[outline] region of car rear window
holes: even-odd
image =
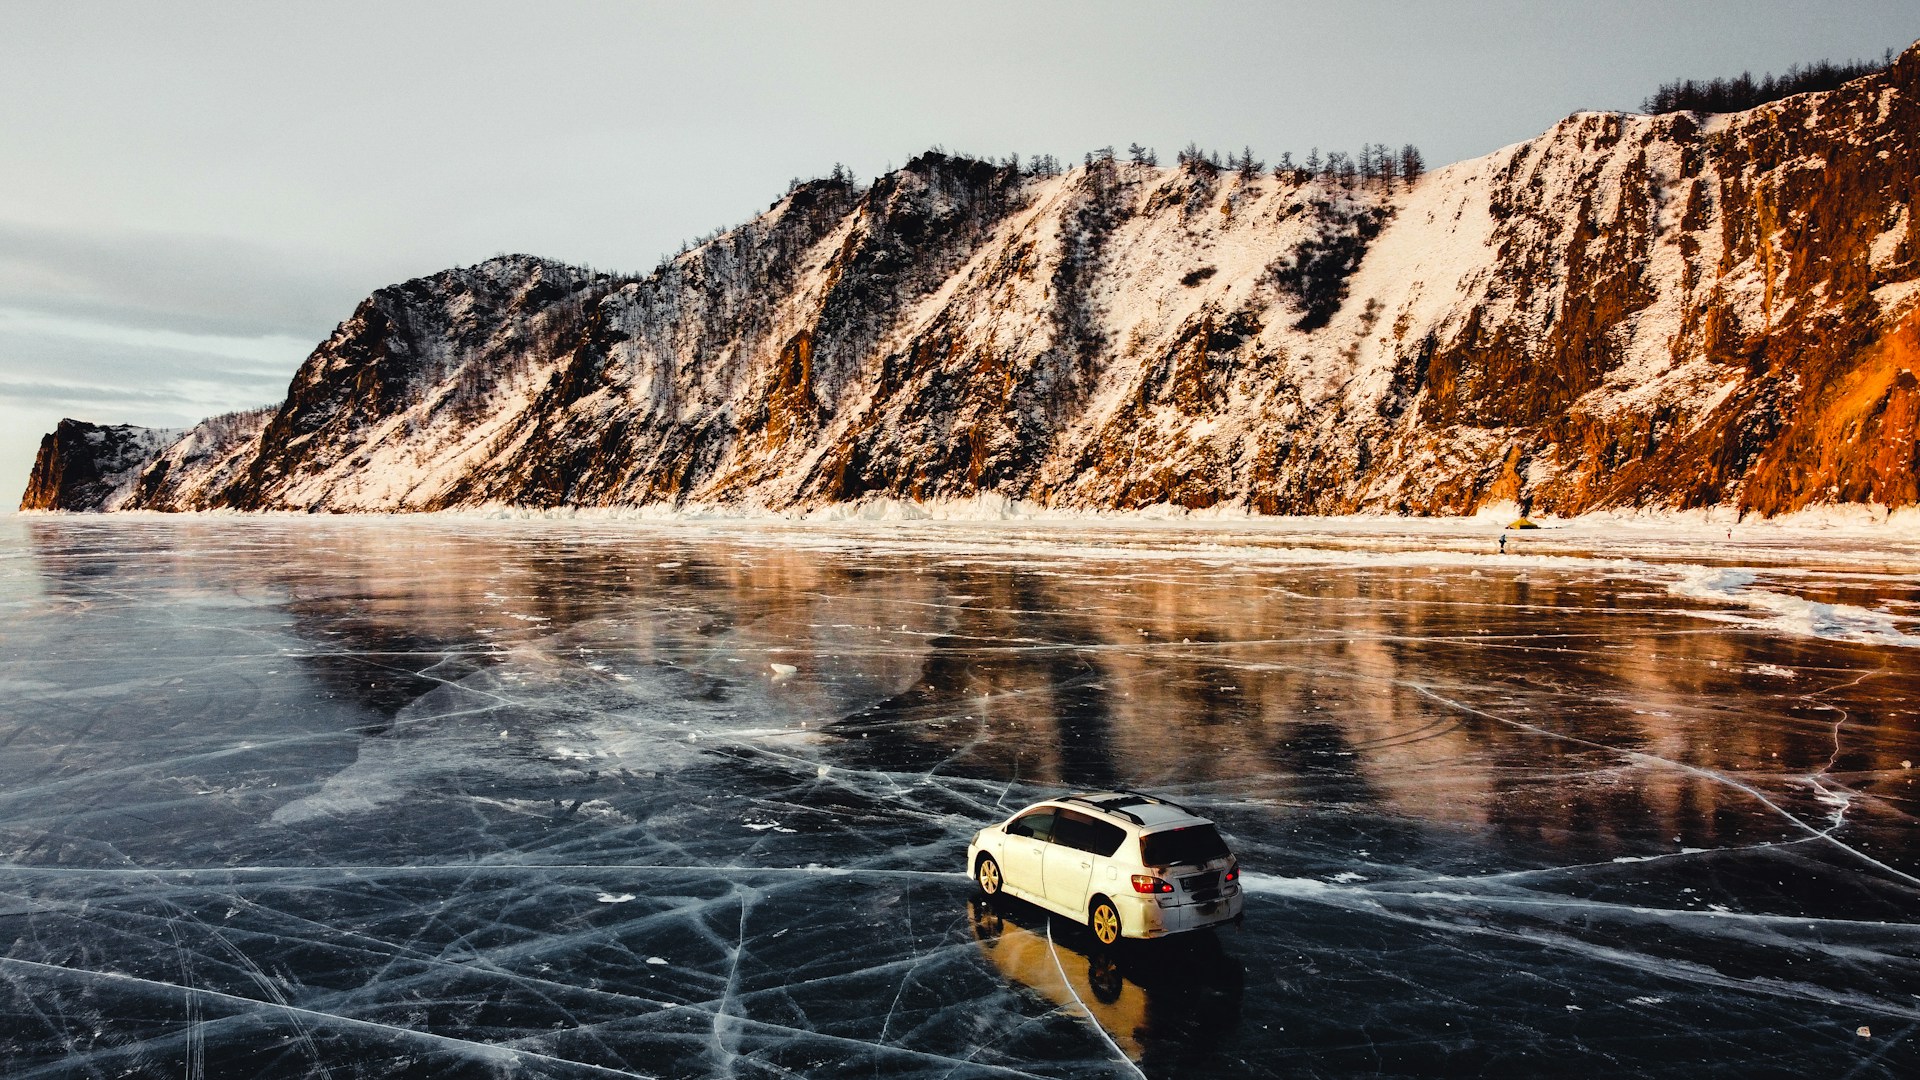
[[[1212,824],[1205,824],[1148,834],[1141,838],[1142,862],[1149,866],[1164,866],[1196,864],[1229,855],[1229,849]]]
[[[1057,843],[1102,856],[1111,856],[1125,839],[1125,830],[1114,824],[1102,821],[1072,810],[1061,810],[1056,817],[1053,839]]]

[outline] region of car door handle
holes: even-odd
[[[1091,862],[1083,862],[1079,864],[1081,869],[1091,869]]]

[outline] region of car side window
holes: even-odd
[[[1054,835],[1055,842],[1094,854],[1111,857],[1125,839],[1125,830],[1112,824],[1072,810],[1062,810],[1058,814]]]
[[[1127,837],[1124,829],[1111,823],[1096,820],[1089,823],[1090,827],[1089,843],[1086,849],[1095,854],[1110,858],[1121,846]]]
[[[1027,837],[1045,841],[1052,838],[1055,825],[1055,814],[1051,811],[1042,811],[1023,816],[1008,825],[1007,830],[1010,835]]]

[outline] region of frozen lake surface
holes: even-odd
[[[1587,526],[1515,537],[1502,557],[1489,525],[621,524],[610,521],[0,518],[0,1055],[10,1076],[370,1077],[385,1076],[1920,1076],[1920,773],[1920,542],[1803,532]],[[1217,818],[1250,872],[1244,927],[1101,954],[1084,930],[1026,907],[978,901],[960,863],[968,835],[1037,797],[1116,785],[1171,795]]]

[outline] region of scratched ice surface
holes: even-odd
[[[1920,552],[1788,540],[1740,545],[1529,537],[1503,558],[1464,526],[1409,532],[1017,527],[28,518],[0,522],[0,1051],[10,1077],[1400,1075],[1911,1076],[1920,1071],[1920,843],[1915,837],[1920,677],[1911,640]],[[1102,955],[1075,926],[1020,905],[985,906],[957,871],[968,834],[1034,797],[1110,784],[1170,793],[1217,816],[1250,870],[1244,927]]]

